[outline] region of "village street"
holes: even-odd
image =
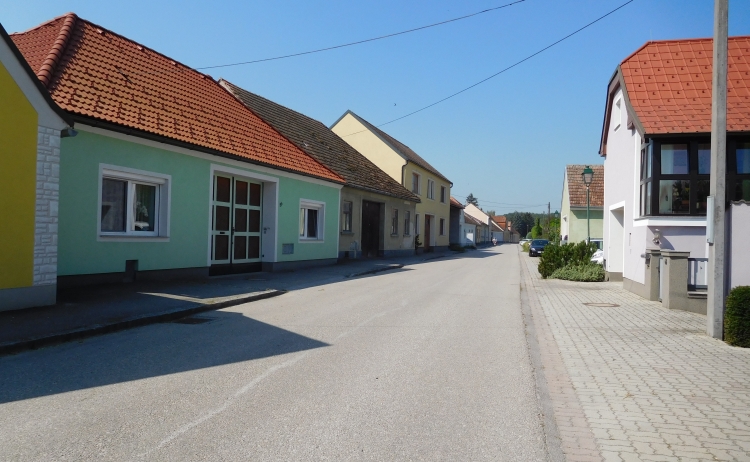
[[[212,321],[201,324],[159,324],[0,358],[0,452],[4,460],[481,460],[536,461],[545,459],[544,434],[520,305],[518,245],[506,245],[408,266],[401,270],[289,292],[283,296],[199,315]]]

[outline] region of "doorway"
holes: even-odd
[[[607,266],[606,270],[610,273],[617,273],[622,274],[624,270],[624,208],[610,209],[609,226],[609,239],[607,253]]]
[[[425,252],[431,252],[432,250],[431,234],[432,215],[425,215],[424,238],[424,244]]]
[[[212,201],[211,258],[210,275],[241,273],[261,270],[261,220],[262,184],[233,176],[216,174],[214,178]]]
[[[381,204],[369,201],[362,201],[362,220],[361,241],[362,257],[375,257],[380,256],[380,252],[381,248],[380,244],[381,240]]]

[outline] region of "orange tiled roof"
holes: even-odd
[[[586,188],[581,175],[586,165],[566,165],[566,176],[568,187],[569,202],[571,207],[586,207]],[[594,172],[593,180],[590,186],[590,207],[603,207],[604,203],[604,165],[590,165]]]
[[[705,133],[711,131],[712,67],[712,38],[648,42],[634,53],[623,61],[620,67],[631,105],[647,134],[686,133]],[[728,51],[727,131],[750,131],[750,36],[729,37]]]
[[[459,201],[452,196],[450,198],[450,205],[457,208],[463,209],[464,207],[464,205]]]
[[[140,130],[169,139],[228,154],[257,163],[337,182],[344,182],[340,177],[302,151],[255,115],[210,77],[187,67],[157,52],[69,13],[22,33],[12,33],[11,37],[56,103],[71,114]]]
[[[504,229],[506,228],[506,224],[507,220],[505,216],[496,216],[498,215],[491,217],[494,222]]]

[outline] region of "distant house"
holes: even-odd
[[[486,244],[490,242],[492,238],[492,232],[499,232],[499,228],[492,221],[489,216],[480,209],[472,204],[467,204],[464,209],[464,213],[474,218],[477,222],[477,234],[476,241],[477,245],[482,244]]]
[[[420,198],[384,172],[326,126],[320,122],[241,88],[221,79],[220,84],[236,97],[252,111],[300,149],[344,179],[346,183],[342,189],[339,216],[338,250],[340,259],[359,255],[378,256],[414,255],[415,251],[415,235],[416,205],[421,202]]]
[[[701,286],[700,262],[707,257],[706,228],[707,198],[710,192],[711,150],[712,38],[648,42],[622,61],[609,81],[599,153],[604,158],[605,178],[603,234],[607,274],[613,281],[622,278],[624,287],[646,298],[658,297],[658,291],[647,276],[654,267],[652,257],[678,250],[696,263],[693,284]],[[725,200],[729,211],[727,228],[731,235],[727,260],[731,262],[730,285],[750,284],[749,248],[747,228],[738,224],[749,222],[750,180],[750,116],[748,63],[750,59],[750,37],[730,37],[728,43],[728,62],[726,196]],[[690,281],[679,281],[679,287],[687,287]],[[733,232],[741,228],[739,236]],[[702,309],[705,314],[705,300]]]
[[[69,128],[73,122],[51,99],[48,93],[4,29],[0,25],[0,212],[3,218],[0,228],[0,311],[55,304],[56,300],[58,255],[58,229],[60,138],[74,133]]]
[[[464,236],[462,232],[462,227],[464,224],[464,216],[463,211],[464,207],[458,200],[451,196],[450,199],[450,215],[449,244],[463,245]]]
[[[560,230],[562,240],[567,242],[576,243],[587,240],[588,226],[590,226],[590,238],[595,239],[602,239],[603,235],[604,178],[604,165],[591,165],[594,174],[592,183],[589,187],[590,202],[589,213],[589,218],[587,222],[587,210],[586,187],[581,175],[586,165],[566,165],[563,183]]]
[[[478,239],[478,234],[477,228],[483,225],[481,222],[472,216],[468,214],[463,215],[464,220],[463,229],[463,246],[475,246],[478,244],[477,237]]]
[[[74,122],[77,136],[62,139],[60,161],[58,251],[58,284],[72,285],[140,279],[203,277],[213,274],[282,269],[337,262],[339,234],[339,197],[345,180],[292,143],[247,108],[209,76],[196,71],[160,53],[71,13],[54,19],[25,32],[10,36],[50,96]]]
[[[334,132],[390,176],[419,197],[421,201],[416,205],[415,224],[415,233],[419,235],[426,251],[439,250],[446,250],[449,244],[450,196],[451,181],[410,148],[368,122],[351,111],[347,111],[330,127]]]

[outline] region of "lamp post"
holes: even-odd
[[[590,199],[589,188],[592,182],[594,174],[594,171],[587,165],[584,169],[582,173],[582,178],[584,183],[586,187],[587,205],[587,243],[590,243]]]

